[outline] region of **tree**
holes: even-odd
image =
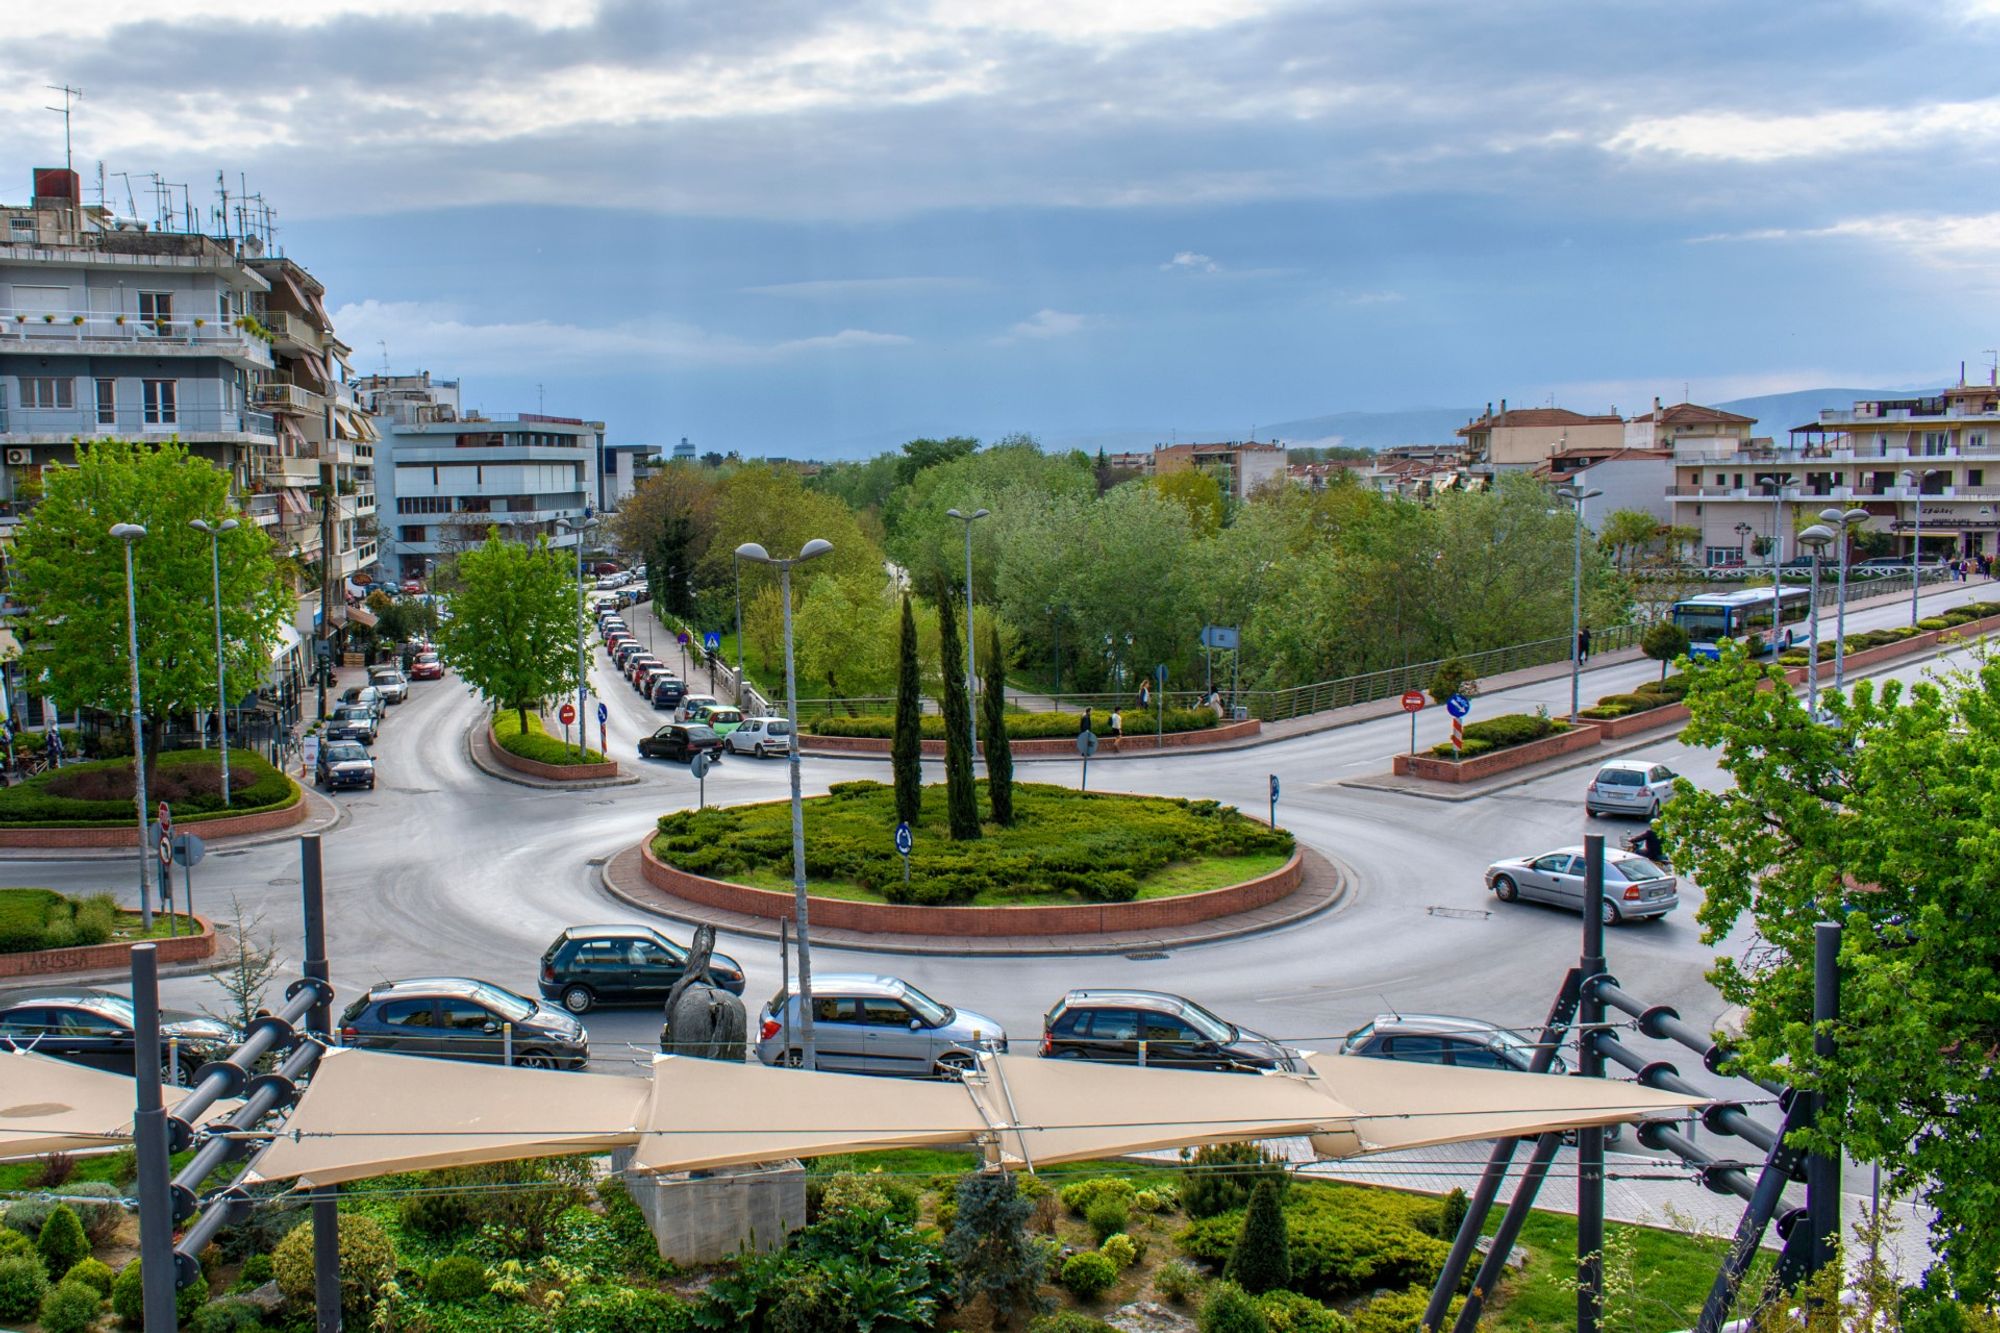
[[[1717,748],[1732,784],[1713,792],[1685,785],[1667,807],[1661,832],[1676,866],[1702,885],[1704,940],[1720,941],[1748,915],[1758,944],[1746,957],[1720,957],[1710,976],[1727,1002],[1745,1007],[1736,1064],[1743,1071],[1824,1094],[1831,1110],[1823,1129],[1799,1135],[1797,1146],[1835,1151],[1881,1166],[1889,1193],[1920,1198],[1933,1212],[1931,1235],[1938,1262],[1925,1281],[1968,1300],[1991,1301],[2000,1280],[2000,1099],[1990,1095],[2000,1038],[2000,988],[1994,985],[1994,942],[2000,938],[2000,837],[2000,661],[1917,684],[1860,682],[1849,697],[1820,695],[1834,721],[1816,726],[1774,667],[1760,667],[1731,648],[1722,661],[1692,675],[1686,743]],[[1841,922],[1839,1018],[1831,1061],[1813,1050],[1814,922]]]
[[[494,531],[481,546],[460,554],[456,562],[461,588],[451,603],[452,617],[439,627],[440,648],[460,676],[495,709],[515,709],[525,732],[527,710],[577,686],[579,633],[574,576],[571,562],[540,539],[532,546],[505,540]]]
[[[983,835],[977,809],[973,757],[969,732],[971,715],[961,647],[958,637],[955,597],[949,583],[940,582],[937,594],[939,613],[942,708],[945,732],[948,825],[951,838],[957,841],[975,840]]]
[[[898,820],[914,827],[920,822],[922,801],[921,746],[921,675],[916,624],[910,597],[905,593],[902,600],[897,687],[891,754]]]
[[[1252,1192],[1242,1227],[1225,1269],[1225,1277],[1252,1294],[1287,1287],[1292,1279],[1286,1223],[1277,1186],[1269,1180],[1260,1182]]]
[[[1629,569],[1641,551],[1659,536],[1662,526],[1656,517],[1646,511],[1627,508],[1613,511],[1604,518],[1599,534],[1599,543],[1612,552],[1614,560],[1623,568]]]
[[[685,461],[667,464],[648,478],[622,503],[611,523],[612,534],[621,549],[642,554],[647,564],[648,584],[656,603],[668,611],[683,618],[693,614],[697,569],[707,556],[716,534],[716,482],[712,474]]]
[[[806,590],[795,613],[796,670],[801,681],[822,689],[829,698],[857,696],[878,697],[889,692],[896,678],[897,664],[892,649],[895,608],[880,570],[815,580]]]
[[[91,1255],[91,1247],[76,1213],[66,1204],[58,1203],[44,1222],[36,1241],[36,1248],[48,1272],[58,1279],[77,1263]]]
[[[1682,627],[1670,620],[1661,620],[1648,627],[1641,638],[1642,651],[1649,658],[1661,662],[1661,680],[1665,679],[1669,664],[1686,654],[1690,644],[1689,636]]]
[[[986,654],[987,664],[982,702],[983,723],[982,734],[986,754],[989,802],[994,822],[1005,827],[1013,823],[1011,749],[1006,727],[1005,685],[1006,681],[1005,656],[997,628],[989,629]]]
[[[1440,663],[1427,690],[1435,704],[1444,705],[1455,695],[1459,694],[1473,679],[1470,664],[1461,658],[1453,657]]]
[[[257,929],[262,923],[262,915],[248,916],[240,900],[231,892],[231,927],[222,951],[224,962],[215,977],[228,1000],[223,1012],[217,1016],[238,1032],[247,1032],[251,1023],[265,1010],[264,999],[271,979],[279,970],[279,957],[268,935],[258,936]]]
[[[48,469],[43,500],[20,524],[13,549],[12,596],[24,611],[22,674],[67,711],[85,707],[120,715],[130,710],[124,542],[108,532],[115,523],[137,523],[148,530],[133,546],[139,656],[151,756],[155,756],[168,719],[215,707],[216,673],[210,536],[189,527],[197,517],[214,523],[230,515],[229,476],[172,442],[156,445],[109,439],[78,442],[76,467]],[[238,527],[219,536],[225,670],[231,693],[240,698],[269,672],[271,644],[291,606],[289,593],[276,577],[268,538],[254,522],[240,517]]]
[[[1155,476],[1149,484],[1159,495],[1184,507],[1188,512],[1192,531],[1199,537],[1210,537],[1221,529],[1225,508],[1224,495],[1219,482],[1209,473],[1193,467]]]
[[[955,1195],[956,1209],[953,1224],[945,1243],[945,1253],[958,1279],[961,1307],[984,1294],[999,1328],[1008,1326],[1015,1311],[1041,1313],[1049,1303],[1038,1292],[1048,1264],[1042,1244],[1027,1234],[1025,1223],[1033,1211],[1033,1202],[1020,1196],[1013,1175],[974,1173],[961,1176]]]

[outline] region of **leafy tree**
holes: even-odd
[[[49,1274],[61,1276],[80,1261],[90,1256],[90,1246],[77,1214],[65,1204],[57,1204],[44,1223],[35,1245]]]
[[[1648,627],[1641,639],[1642,650],[1647,657],[1661,662],[1661,680],[1665,679],[1669,664],[1683,656],[1689,650],[1690,638],[1682,627],[1670,620],[1661,620]]]
[[[1642,510],[1621,509],[1612,512],[1604,518],[1598,535],[1600,545],[1611,552],[1615,561],[1620,567],[1629,569],[1642,551],[1659,536],[1662,525],[1652,514]]]
[[[1225,1277],[1252,1294],[1287,1287],[1292,1279],[1286,1223],[1277,1186],[1269,1180],[1259,1183],[1252,1193],[1242,1228],[1225,1269]]]
[[[1434,703],[1442,706],[1454,695],[1460,693],[1473,678],[1470,664],[1461,658],[1452,657],[1439,664],[1427,689]]]
[[[1007,1327],[1016,1312],[1041,1313],[1049,1306],[1038,1290],[1047,1268],[1047,1255],[1041,1243],[1027,1233],[1026,1222],[1034,1210],[1033,1202],[1021,1196],[1012,1174],[968,1173],[960,1178],[956,1191],[954,1220],[945,1243],[945,1253],[958,1277],[961,1307],[982,1295],[986,1296],[997,1326]]]
[[[1210,537],[1221,529],[1225,510],[1224,496],[1220,484],[1211,473],[1195,468],[1188,468],[1155,476],[1150,483],[1151,487],[1164,498],[1174,501],[1187,509],[1192,530],[1199,537]]]
[[[1676,561],[1686,560],[1690,549],[1701,541],[1701,529],[1684,525],[1674,525],[1666,528],[1661,533],[1669,559]]]
[[[900,486],[908,486],[922,471],[976,452],[981,445],[977,438],[965,436],[952,436],[943,439],[919,438],[906,442],[902,447],[902,457],[898,460],[897,481]]]
[[[916,625],[910,597],[906,594],[902,598],[897,686],[891,754],[898,820],[914,827],[920,821],[922,800],[921,747],[921,676]]]
[[[440,622],[436,609],[431,603],[409,599],[393,602],[378,618],[377,634],[381,639],[399,645],[413,641],[433,639]]]
[[[1006,727],[1005,685],[1006,681],[1005,655],[997,629],[989,630],[986,657],[987,664],[982,702],[983,723],[982,736],[986,754],[989,800],[994,822],[1005,827],[1013,823],[1011,749]]]
[[[502,539],[496,531],[480,546],[461,554],[456,562],[461,589],[452,600],[452,617],[438,628],[440,647],[458,674],[495,709],[514,709],[525,732],[527,711],[578,685],[578,634],[575,581],[570,562],[540,539],[532,546]]]
[[[969,731],[971,717],[961,645],[958,638],[955,597],[948,583],[940,583],[937,598],[939,610],[942,706],[945,728],[947,807],[950,835],[954,841],[975,840],[983,836],[977,808],[974,764]]]
[[[716,534],[716,479],[712,473],[685,461],[661,467],[622,502],[612,524],[612,533],[620,549],[644,554],[649,586],[656,602],[670,613],[684,617],[694,614],[695,571],[707,556]]]
[[[1823,1093],[1831,1110],[1821,1129],[1799,1135],[1799,1146],[1839,1152],[1882,1166],[1888,1191],[1927,1203],[1937,1264],[1925,1282],[1969,1300],[1991,1301],[2000,1283],[2000,1099],[1991,1095],[2000,1022],[1993,941],[2000,938],[2000,836],[2000,661],[1913,685],[1860,681],[1848,697],[1820,695],[1834,721],[1816,726],[1774,667],[1761,668],[1731,648],[1721,662],[1693,675],[1687,743],[1718,748],[1731,784],[1713,792],[1683,786],[1668,806],[1661,831],[1675,863],[1703,886],[1703,939],[1719,942],[1748,915],[1760,945],[1746,957],[1719,957],[1711,977],[1727,1002],[1745,1006],[1738,1062],[1742,1070]],[[1814,922],[1842,922],[1840,1012],[1832,1060],[1814,1054]]]
[[[156,445],[109,439],[78,442],[76,467],[47,470],[44,499],[20,524],[13,547],[12,596],[24,612],[22,667],[27,680],[47,680],[45,690],[65,712],[84,707],[122,715],[129,710],[124,542],[108,532],[115,523],[138,523],[148,531],[133,547],[141,680],[150,740],[148,755],[155,756],[168,718],[215,706],[216,673],[210,537],[189,527],[195,518],[216,522],[230,515],[228,475],[173,442]],[[268,537],[245,517],[219,539],[225,666],[231,692],[240,697],[266,675],[278,626],[291,609],[290,594],[275,576]]]
[[[892,648],[895,607],[881,571],[818,579],[808,586],[795,612],[795,647],[797,673],[803,682],[812,682],[812,689],[802,688],[802,695],[822,687],[829,698],[887,694],[896,678],[897,665]]]

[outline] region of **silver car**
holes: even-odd
[[[1585,871],[1584,848],[1571,846],[1537,856],[1503,860],[1490,865],[1485,874],[1486,887],[1502,902],[1521,900],[1540,902],[1582,911]],[[1627,920],[1664,916],[1678,907],[1677,880],[1670,872],[1648,859],[1628,852],[1606,850],[1602,920],[1609,926]]]
[[[975,1066],[979,1051],[1006,1052],[1008,1039],[998,1022],[986,1016],[942,1004],[898,978],[872,974],[832,974],[813,977],[812,1000],[816,1061],[821,1070],[912,1077],[954,1077]],[[798,996],[782,989],[761,1008],[757,1055],[765,1065],[800,1065],[803,1057]]]
[[[1676,775],[1664,765],[1646,760],[1615,760],[1604,764],[1586,789],[1586,810],[1593,815],[1634,815],[1650,820],[1656,818],[1662,806],[1672,795]]]
[[[386,704],[399,704],[407,699],[410,684],[399,667],[385,665],[369,668],[369,684],[380,693]]]

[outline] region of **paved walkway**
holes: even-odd
[[[1087,935],[975,937],[935,937],[889,934],[811,926],[814,948],[838,948],[883,954],[958,956],[1012,956],[1149,954],[1271,931],[1333,909],[1345,899],[1350,879],[1342,867],[1310,849],[1305,852],[1301,887],[1287,898],[1268,906],[1190,926]],[[615,898],[640,911],[690,925],[713,924],[718,930],[773,940],[779,938],[779,923],[771,919],[710,908],[674,897],[655,887],[643,874],[641,848],[634,845],[609,860],[600,870],[602,886]]]

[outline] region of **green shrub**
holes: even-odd
[[[1450,1245],[1429,1232],[1436,1227],[1437,1204],[1422,1198],[1331,1184],[1295,1182],[1287,1195],[1284,1209],[1293,1289],[1326,1301],[1338,1301],[1382,1287],[1396,1288],[1433,1281]],[[1192,1223],[1177,1237],[1184,1254],[1214,1267],[1221,1267],[1233,1252],[1243,1227],[1243,1214],[1233,1211]]]
[[[1253,1294],[1286,1287],[1292,1279],[1286,1224],[1277,1187],[1271,1180],[1259,1182],[1252,1194],[1243,1224],[1225,1270],[1225,1278]]]
[[[10,1227],[0,1227],[0,1258],[22,1255],[39,1259],[33,1240],[21,1232]]]
[[[380,1224],[364,1214],[342,1213],[339,1228],[339,1262],[343,1313],[350,1319],[364,1320],[397,1269],[394,1246]],[[308,1306],[313,1302],[315,1274],[312,1225],[309,1220],[295,1227],[279,1244],[272,1257],[273,1275],[288,1300]]]
[[[572,1289],[564,1305],[560,1325],[563,1333],[680,1333],[694,1327],[690,1306],[671,1292],[642,1288],[595,1286]]]
[[[140,1261],[134,1258],[119,1272],[113,1283],[111,1302],[114,1313],[129,1326],[138,1327],[143,1323],[143,1279]],[[179,1289],[175,1297],[177,1318],[185,1323],[207,1302],[209,1287],[206,1276],[198,1275],[189,1286]]]
[[[1132,1238],[1126,1234],[1121,1232],[1108,1235],[1100,1245],[1100,1252],[1113,1262],[1115,1266],[1121,1270],[1129,1267],[1137,1261],[1138,1249]]]
[[[466,1255],[452,1254],[439,1259],[432,1264],[425,1278],[424,1293],[429,1300],[444,1303],[469,1302],[485,1295],[488,1289],[488,1280],[484,1266],[477,1260]]]
[[[1124,713],[1125,734],[1136,737],[1163,729],[1168,734],[1208,729],[1219,725],[1213,709],[1166,709],[1163,728],[1155,712],[1133,709]],[[1009,739],[1071,739],[1079,732],[1080,714],[1053,712],[1009,712],[1005,717]],[[893,738],[893,715],[839,716],[831,715],[807,720],[801,726],[807,733],[824,736],[887,739]],[[944,738],[944,719],[939,715],[924,715],[921,724],[923,738],[936,740]],[[1100,713],[1092,720],[1103,735],[1109,730]]]
[[[1469,1209],[1469,1201],[1463,1188],[1454,1187],[1441,1200],[1439,1224],[1436,1235],[1449,1242],[1455,1238]]]
[[[1028,1333],[1116,1333],[1115,1327],[1097,1318],[1074,1311],[1063,1311],[1037,1318],[1028,1325]]]
[[[836,1217],[844,1214],[885,1215],[907,1225],[915,1223],[920,1199],[915,1189],[877,1169],[867,1172],[842,1171],[830,1176],[824,1184],[817,1211],[818,1217]]]
[[[1275,1155],[1255,1143],[1228,1143],[1202,1146],[1191,1153],[1183,1149],[1182,1160],[1188,1167],[1178,1185],[1181,1206],[1191,1218],[1203,1219],[1245,1207],[1256,1184],[1265,1179],[1276,1180],[1282,1188],[1290,1178],[1283,1164]]]
[[[115,1275],[109,1266],[93,1257],[88,1257],[79,1261],[62,1275],[62,1282],[81,1282],[97,1290],[101,1297],[109,1298]]]
[[[259,1307],[251,1301],[238,1297],[222,1299],[202,1306],[194,1315],[188,1326],[192,1333],[257,1333],[264,1328]]]
[[[39,1320],[45,1333],[85,1333],[95,1327],[104,1298],[95,1288],[84,1283],[65,1280],[48,1291],[39,1304]]]
[[[1375,1298],[1354,1312],[1351,1319],[1353,1333],[1417,1333],[1429,1301],[1429,1289],[1422,1287],[1412,1287],[1406,1290],[1387,1292]],[[1463,1303],[1464,1297],[1455,1297],[1448,1309],[1446,1324],[1454,1322]]]
[[[1568,730],[1567,723],[1543,716],[1530,714],[1507,714],[1464,725],[1463,732],[1465,743],[1463,751],[1467,757],[1522,744]],[[1432,754],[1448,758],[1453,753],[1449,742],[1432,747]]]
[[[31,1239],[38,1237],[43,1226],[55,1208],[55,1204],[49,1201],[36,1199],[23,1199],[9,1204],[0,1216],[0,1223],[13,1230],[22,1233]]]
[[[1199,1333],[1269,1333],[1270,1326],[1255,1299],[1239,1287],[1227,1282],[1216,1285],[1202,1308],[1198,1321]]]
[[[13,1254],[0,1259],[0,1319],[25,1319],[35,1315],[48,1288],[46,1273],[40,1259],[32,1255]]]
[[[1163,1263],[1154,1275],[1154,1287],[1157,1294],[1172,1304],[1186,1304],[1203,1289],[1204,1281],[1194,1268],[1181,1260],[1175,1259]]]
[[[969,1172],[958,1179],[951,1202],[952,1222],[946,1230],[945,1253],[957,1278],[959,1303],[967,1305],[984,1295],[997,1321],[1006,1323],[1018,1309],[1037,1314],[1048,1307],[1038,1290],[1047,1273],[1048,1251],[1040,1241],[1028,1235],[1025,1225],[1037,1205],[1019,1193],[1016,1175]]]
[[[455,1188],[448,1172],[439,1172],[425,1177],[425,1183],[416,1187],[418,1191],[403,1198],[398,1205],[398,1220],[406,1231],[434,1239],[448,1239],[466,1228],[472,1217],[466,1194]]]
[[[1073,1255],[1064,1263],[1060,1276],[1061,1283],[1071,1294],[1084,1301],[1093,1301],[1116,1282],[1117,1270],[1112,1260],[1095,1251],[1084,1251]]]
[[[584,747],[580,758],[576,747],[546,733],[538,715],[531,710],[527,715],[527,732],[521,732],[518,713],[512,710],[495,712],[492,721],[493,737],[502,749],[525,759],[555,766],[571,766],[606,763],[605,755]]]
[[[1101,1243],[1112,1235],[1124,1232],[1129,1224],[1129,1211],[1126,1204],[1116,1197],[1104,1196],[1094,1201],[1085,1209],[1085,1220],[1097,1240]]]
[[[157,756],[149,782],[149,795],[167,801],[176,824],[285,807],[301,798],[297,784],[253,751],[230,749],[232,805],[225,808],[219,786],[219,766],[210,751],[171,751]],[[64,766],[0,791],[0,824],[15,826],[109,824],[123,826],[132,813],[134,783],[129,759],[109,759]]]
[[[1923,631],[1939,631],[1950,627],[1953,622],[1943,617],[1934,616],[1920,619],[1916,623],[1916,628]]]
[[[1350,1325],[1344,1316],[1314,1300],[1294,1292],[1283,1290],[1271,1290],[1257,1297],[1257,1305],[1273,1333],[1350,1333]]]
[[[57,1204],[42,1227],[37,1240],[37,1248],[46,1270],[50,1274],[65,1273],[83,1259],[90,1257],[91,1248],[77,1215],[65,1204]]]
[[[265,1253],[257,1253],[248,1257],[242,1265],[238,1280],[255,1285],[261,1285],[272,1280],[273,1272],[271,1256]]]
[[[1635,710],[1628,706],[1620,705],[1609,705],[1601,703],[1579,710],[1578,715],[1589,721],[1612,720],[1629,715]]]

